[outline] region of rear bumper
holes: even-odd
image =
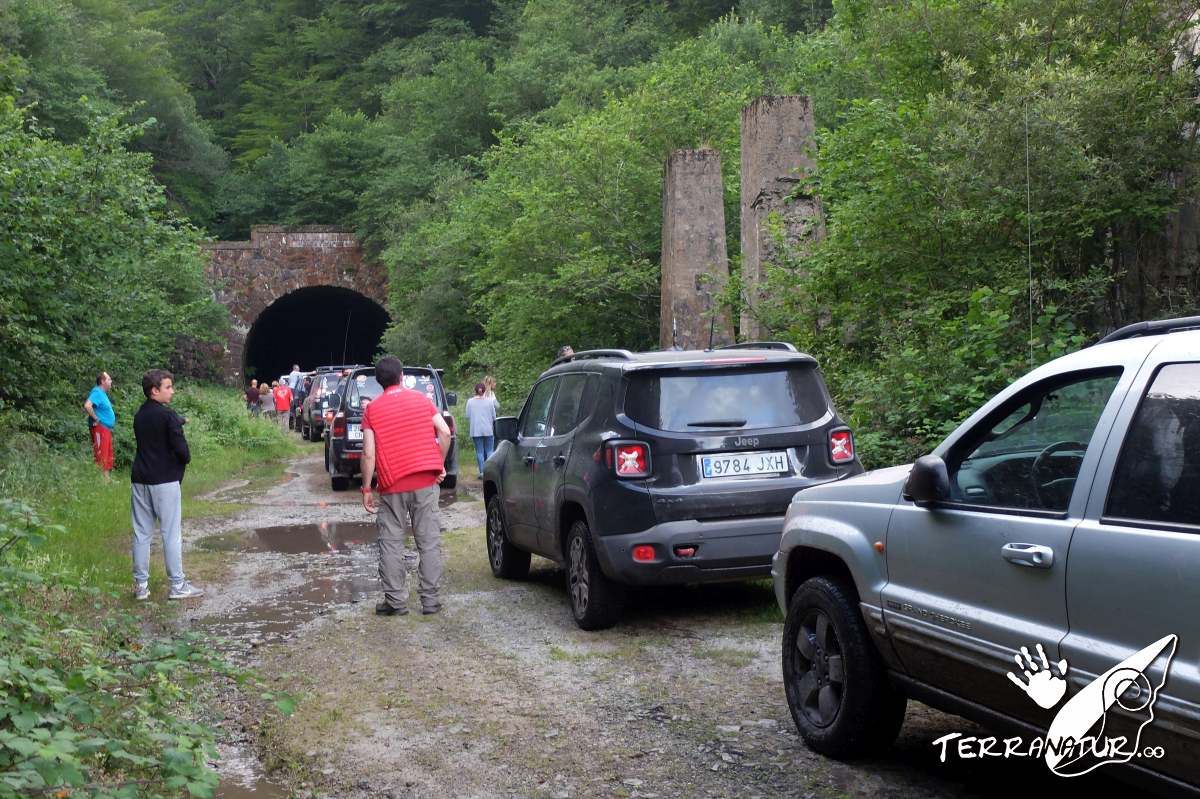
[[[662,523],[637,533],[594,537],[597,557],[604,572],[612,579],[632,585],[655,585],[714,582],[765,577],[771,574],[771,561],[779,546],[784,519],[783,515],[714,521],[687,520]],[[654,547],[655,558],[648,562],[633,561],[633,547],[647,545]],[[689,557],[676,554],[676,547],[695,546],[695,554]]]

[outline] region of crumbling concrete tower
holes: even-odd
[[[676,345],[686,349],[703,349],[709,345],[711,324],[713,345],[719,345],[733,342],[733,326],[728,310],[718,306],[720,292],[724,290],[729,276],[720,155],[715,149],[703,149],[673,151],[666,162],[663,197],[661,280],[660,344],[664,349]]]
[[[816,148],[811,100],[806,96],[763,96],[748,105],[742,111],[741,140],[741,234],[742,276],[744,309],[740,321],[741,340],[757,340],[766,335],[758,315],[767,265],[777,260],[780,236],[787,249],[802,255],[807,245],[824,235],[823,217],[819,199],[803,186],[815,169]]]

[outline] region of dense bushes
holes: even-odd
[[[64,407],[75,415],[96,373],[105,368],[123,385],[133,385],[147,368],[166,363],[179,334],[211,338],[225,317],[204,283],[196,231],[170,215],[161,188],[149,172],[150,157],[125,149],[136,130],[98,112],[80,141],[69,145],[40,135],[34,122],[16,108],[11,96],[0,95],[0,296],[0,357],[6,365],[0,373],[0,417],[19,427],[62,436],[70,432],[59,424]]]
[[[96,590],[82,587],[72,575],[49,569],[39,561],[39,547],[49,535],[64,533],[45,523],[30,507],[0,499],[0,686],[0,798],[39,795],[107,797],[212,795],[218,777],[208,764],[216,757],[212,729],[189,716],[190,693],[216,676],[243,681],[249,677],[216,657],[190,636],[168,640],[147,640],[138,618],[101,604]],[[290,710],[292,700],[279,696],[279,709]]]

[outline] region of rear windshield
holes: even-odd
[[[364,408],[372,400],[384,391],[373,375],[364,374],[355,376],[347,390],[347,404],[349,409],[356,410]]]
[[[403,380],[405,388],[422,392],[439,409],[443,409],[440,394],[437,390],[437,385],[431,373],[427,370],[405,369]]]
[[[716,371],[670,371],[633,374],[625,401],[625,413],[635,421],[655,429],[678,432],[786,427],[810,423],[822,417],[828,409],[819,374],[814,366],[798,366]]]
[[[320,388],[317,392],[318,397],[330,393],[334,390],[341,376],[336,373],[327,373],[316,378],[320,381]]]

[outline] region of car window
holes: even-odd
[[[550,407],[557,379],[552,377],[536,385],[531,393],[524,410],[521,431],[521,435],[525,437],[539,437],[547,435]]]
[[[403,384],[406,389],[415,390],[424,394],[437,409],[444,410],[441,393],[437,389],[437,383],[429,370],[405,369],[403,373]]]
[[[355,376],[347,390],[347,407],[351,410],[359,410],[363,408],[373,399],[381,394],[383,390],[373,375],[364,374]]]
[[[1166,365],[1159,370],[1142,400],[1124,441],[1111,483],[1105,515],[1125,519],[1200,526],[1200,363]]]
[[[625,413],[637,422],[659,430],[687,432],[709,429],[747,429],[794,426],[814,422],[826,414],[828,406],[820,375],[814,365],[727,370],[676,370],[633,374],[625,399]]]
[[[331,373],[322,376],[320,379],[320,391],[317,392],[319,396],[323,396],[332,393],[335,389],[338,383],[340,376],[335,373]]]
[[[1085,453],[1100,416],[1118,381],[1121,372],[1117,370],[1044,382],[1024,392],[1013,402],[999,422],[989,424],[980,434],[966,440],[959,450],[967,453],[964,458],[949,458],[952,501],[994,507],[1062,512],[1066,510]]]
[[[551,429],[549,434],[554,436],[566,434],[575,428],[580,416],[580,411],[585,389],[588,382],[588,374],[567,374],[560,379],[561,384],[555,401],[551,419]]]

